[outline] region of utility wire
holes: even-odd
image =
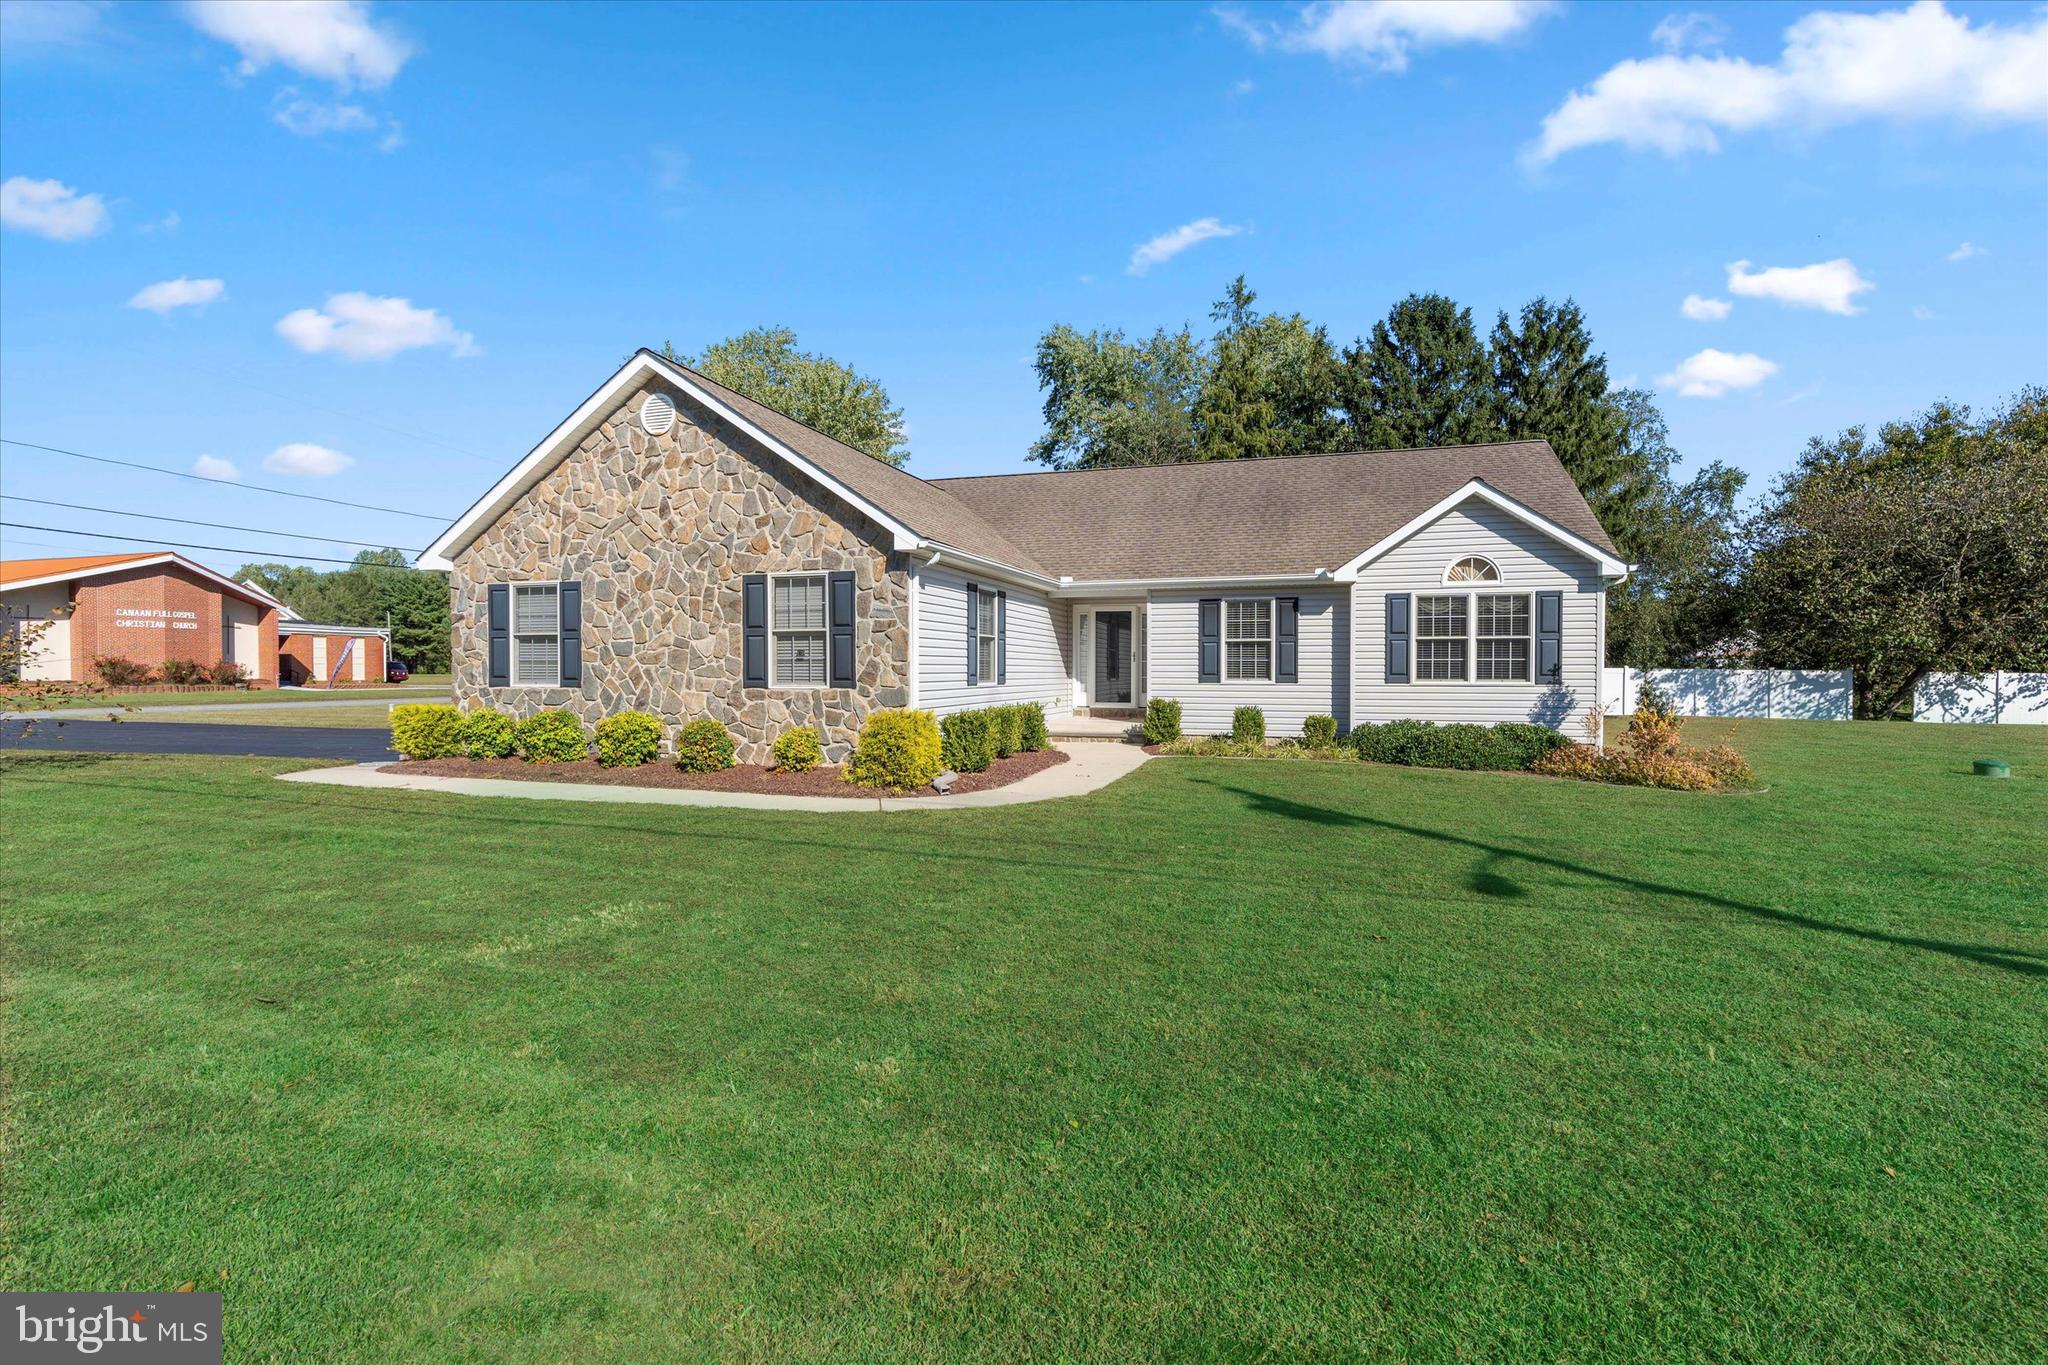
[[[446,524],[453,522],[456,518],[352,502],[328,497],[272,488],[151,465],[87,454],[72,450],[0,437],[0,444],[22,447],[89,461],[143,470],[193,480],[220,484],[239,489],[359,509],[405,516]]]
[[[204,550],[233,554],[342,564],[357,568],[414,569],[413,565],[358,564],[355,560],[290,552],[229,547],[165,541],[156,539],[1,521],[0,527],[121,541],[154,546]]]
[[[166,515],[135,512],[29,497],[16,494],[0,493],[0,501],[15,501],[111,515],[171,522],[217,529],[224,529],[336,544],[354,545],[372,549],[396,548],[409,555],[417,555],[419,551],[409,547],[390,546],[383,542],[364,541],[347,538],[288,532],[272,528],[258,528],[175,517]]]

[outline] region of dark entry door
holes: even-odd
[[[1096,616],[1096,676],[1091,700],[1095,706],[1130,706],[1134,697],[1132,658],[1133,640],[1133,613],[1126,611],[1099,611]]]

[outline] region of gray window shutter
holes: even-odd
[[[970,685],[978,685],[978,633],[979,589],[977,584],[970,582],[966,584],[967,611],[966,616],[966,682]]]
[[[1280,683],[1295,683],[1298,679],[1298,598],[1284,597],[1275,600],[1275,680]]]
[[[750,688],[764,688],[768,686],[768,604],[767,579],[765,574],[751,574],[743,576],[743,686]]]
[[[828,581],[829,659],[829,684],[834,687],[854,687],[856,678],[854,640],[856,601],[855,573],[846,571],[830,573]]]
[[[1389,684],[1405,684],[1410,682],[1410,607],[1411,599],[1409,594],[1387,594],[1385,600],[1386,613],[1385,652],[1385,682]]]
[[[1221,678],[1221,629],[1222,603],[1220,598],[1200,599],[1198,606],[1198,680],[1204,683],[1219,682]]]
[[[1538,683],[1559,683],[1562,677],[1561,642],[1562,608],[1562,593],[1558,591],[1537,593],[1537,656],[1535,679]]]
[[[999,590],[997,594],[997,628],[996,632],[997,676],[996,681],[998,685],[1006,684],[1006,592]]]
[[[488,685],[494,687],[509,687],[510,654],[510,587],[504,584],[488,585],[487,599]]]
[[[563,688],[582,690],[583,678],[581,655],[581,582],[563,580],[558,583],[558,602],[560,617],[560,681]]]

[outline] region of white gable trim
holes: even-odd
[[[417,568],[445,571],[453,569],[452,558],[475,539],[477,535],[561,462],[600,422],[626,391],[651,376],[670,384],[890,532],[897,550],[911,550],[925,543],[911,528],[858,494],[693,382],[682,370],[643,348],[531,451],[419,556]]]
[[[172,564],[206,580],[245,600],[254,601],[260,606],[282,607],[282,603],[266,591],[223,575],[173,552],[163,552],[107,564],[78,568],[0,584],[0,592],[9,592],[44,585],[98,577],[143,568]]]
[[[1495,489],[1482,480],[1473,479],[1339,569],[1335,575],[1336,581],[1355,581],[1363,568],[1390,550],[1471,498],[1477,497],[1597,564],[1603,576],[1617,581],[1627,576],[1631,567],[1592,544]]]

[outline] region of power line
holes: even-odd
[[[0,527],[122,541],[139,544],[211,551],[223,553],[342,564],[358,568],[414,569],[412,565],[359,564],[355,560],[271,550],[262,550],[165,541],[156,539],[1,521]]]
[[[371,511],[405,516],[447,524],[455,518],[353,502],[327,497],[243,483],[239,481],[88,454],[71,450],[0,437],[0,444],[17,446],[105,464],[121,466],[193,480],[221,484],[238,489]]]
[[[372,549],[397,548],[409,555],[417,555],[419,551],[409,547],[395,547],[384,543],[284,531],[273,528],[259,528],[113,509],[36,498],[15,494],[0,493],[0,501],[15,501],[127,517],[164,521],[190,525],[338,544],[354,545]]]

